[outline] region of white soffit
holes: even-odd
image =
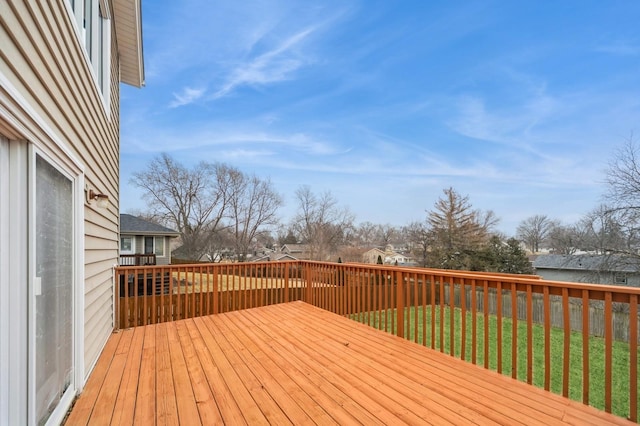
[[[116,38],[118,46],[118,52],[120,60],[120,81],[127,84],[137,87],[144,87],[144,66],[143,55],[142,32],[141,0],[113,0],[113,16],[115,20],[115,24]]]

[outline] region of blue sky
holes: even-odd
[[[499,228],[511,236],[520,220],[541,213],[570,224],[601,202],[605,169],[614,152],[634,132],[640,131],[640,1],[378,1],[374,0],[304,1],[142,1],[146,87],[141,90],[123,86],[121,96],[121,210],[144,209],[141,193],[130,184],[131,173],[145,167],[153,157],[165,152],[188,167],[202,160],[223,162],[270,180],[286,200],[280,215],[285,222],[296,212],[294,193],[300,185],[309,185],[314,193],[329,191],[356,215],[356,221],[400,225],[421,219],[449,185],[468,197],[475,208],[492,209],[502,219]]]

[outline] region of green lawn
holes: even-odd
[[[612,413],[627,418],[629,407],[629,344],[622,342],[613,342],[612,388]],[[589,342],[589,404],[604,411],[604,382],[605,378],[604,361],[604,338],[590,337]],[[570,333],[570,351],[569,398],[582,402],[582,335],[578,333]],[[412,341],[417,328],[418,343],[423,344],[423,315],[426,315],[426,346],[431,346],[431,307],[422,308],[405,308],[405,337]],[[551,392],[562,394],[562,375],[564,330],[552,327],[550,336],[551,340],[551,375],[550,386]],[[533,324],[533,345],[532,379],[535,386],[544,388],[544,331],[542,326]],[[518,321],[518,330],[517,378],[522,381],[527,381],[527,329],[526,322]],[[508,318],[502,318],[502,373],[510,376],[512,371],[512,355],[511,351],[512,333],[512,321]],[[352,316],[357,320],[381,329],[385,327],[385,317],[387,318],[386,331],[391,332],[391,316],[396,314],[394,309],[380,312],[366,313]],[[497,316],[489,315],[489,368],[497,372]],[[477,347],[476,364],[484,366],[484,316],[480,312],[477,316]],[[454,308],[455,333],[454,352],[456,357],[460,358],[461,341],[461,309]],[[465,359],[471,363],[472,327],[472,313],[466,313],[466,348]],[[444,307],[444,352],[450,354],[449,334],[450,326],[450,308]],[[436,307],[436,319],[435,348],[440,351],[439,339],[440,331],[440,308]],[[417,314],[417,327],[413,325]],[[398,325],[394,324],[393,333]],[[640,372],[640,361],[637,368]],[[407,327],[407,318],[410,323]]]

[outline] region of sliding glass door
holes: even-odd
[[[34,325],[32,329],[33,336],[31,341],[34,345],[35,393],[35,419],[38,424],[44,424],[63,399],[68,398],[70,392],[74,391],[74,296],[74,210],[73,181],[39,155],[35,156],[35,250],[32,300]]]

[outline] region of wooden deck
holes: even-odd
[[[203,425],[218,424],[509,424],[546,425],[557,424],[633,424],[625,420],[420,346],[302,302],[288,303],[130,329],[112,335],[82,394],[75,404],[66,424],[164,424]]]

